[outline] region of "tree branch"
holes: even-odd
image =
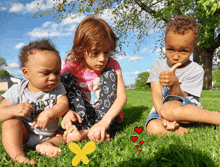
[[[142,10],[143,10],[149,13],[150,15],[155,16],[157,12],[157,11],[151,9],[139,0],[135,0],[136,4],[140,6]],[[162,19],[163,21],[168,22],[168,20],[163,18]]]
[[[220,14],[220,7],[219,9],[215,11],[214,15],[219,16]]]
[[[158,1],[154,3],[147,7],[149,8],[159,3],[165,1],[163,0],[159,1]]]

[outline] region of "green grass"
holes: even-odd
[[[88,165],[83,164],[82,161],[76,166],[83,166],[94,167],[99,166],[103,167],[112,166],[126,167],[147,166],[187,166],[191,167],[198,166],[220,166],[220,128],[212,126],[194,129],[194,131],[182,136],[172,135],[159,138],[155,136],[151,137],[149,136],[143,131],[139,134],[134,131],[135,127],[144,127],[147,116],[151,109],[152,105],[151,93],[150,90],[127,90],[128,101],[123,110],[125,115],[123,124],[118,128],[118,132],[114,138],[109,142],[97,143],[95,151],[87,155],[89,160],[90,160]],[[62,150],[61,154],[56,157],[49,160],[48,157],[39,155],[36,151],[33,151],[25,147],[25,152],[29,158],[35,159],[37,166],[72,166],[71,162],[75,154],[69,150],[68,145],[61,145]],[[202,93],[201,102],[204,108],[211,110],[220,111],[220,92],[204,91]],[[6,153],[1,142],[0,145],[0,166],[19,166],[19,164],[12,161]],[[132,136],[136,136],[139,138],[134,142],[129,138]],[[82,143],[77,143],[82,149],[86,141]],[[142,145],[138,141],[145,141]],[[138,148],[134,147],[139,144]],[[29,165],[21,165],[25,167]]]

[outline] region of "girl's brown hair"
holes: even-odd
[[[166,33],[164,34],[166,34],[171,30],[178,33],[178,34],[182,34],[184,35],[188,30],[189,32],[189,30],[193,32],[195,37],[195,43],[196,45],[199,37],[199,28],[198,24],[194,18],[192,17],[187,16],[183,15],[179,15],[177,16],[172,20],[170,20],[167,24]]]
[[[80,23],[75,32],[73,44],[73,46],[66,58],[66,61],[70,61],[75,62],[77,59],[77,63],[82,63],[84,56],[85,52],[90,52],[90,49],[95,45],[101,42],[105,39],[108,39],[111,44],[111,51],[115,52],[116,48],[116,44],[118,39],[115,34],[107,23],[103,20],[99,18],[98,17],[97,19],[95,15],[89,15]]]

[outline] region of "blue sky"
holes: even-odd
[[[17,56],[21,47],[28,44],[30,41],[39,40],[37,39],[47,38],[51,39],[60,53],[61,59],[64,61],[68,51],[71,49],[73,42],[73,36],[77,27],[80,22],[86,15],[82,15],[76,19],[68,18],[59,23],[56,18],[52,17],[51,15],[35,18],[31,18],[33,13],[37,13],[37,3],[40,3],[44,0],[0,0],[0,56],[5,58],[9,67],[5,68],[13,75],[16,77],[23,78],[19,64]],[[151,38],[146,37],[147,44],[140,45],[140,49],[135,53],[132,51],[136,49],[132,44],[128,47],[124,45],[123,50],[127,56],[117,56],[117,60],[119,61],[121,67],[124,80],[126,85],[128,85],[130,79],[130,84],[134,84],[138,73],[145,71],[150,69],[151,64],[159,58],[159,54],[157,50],[154,53],[153,50],[155,49],[156,41],[159,40],[159,33],[151,33]],[[111,14],[105,11],[101,18],[108,22],[111,27],[112,23],[111,18]],[[51,8],[54,2],[53,0],[47,0],[47,4],[40,7],[44,10]],[[157,43],[158,48],[160,43]],[[76,15],[73,12],[72,15]],[[149,30],[149,31],[153,32],[153,30]]]

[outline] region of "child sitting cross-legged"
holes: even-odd
[[[150,75],[147,82],[151,84],[152,97],[154,106],[149,114],[145,124],[146,130],[150,135],[159,135],[169,134],[173,132],[177,134],[183,134],[189,130],[182,123],[193,123],[198,122],[216,125],[220,125],[220,113],[210,111],[203,109],[199,100],[202,91],[203,83],[204,71],[202,67],[196,63],[189,60],[191,53],[194,52],[197,46],[197,41],[199,32],[198,25],[192,17],[182,16],[178,16],[169,21],[167,26],[165,38],[166,59],[156,61],[151,67],[150,71]]]

